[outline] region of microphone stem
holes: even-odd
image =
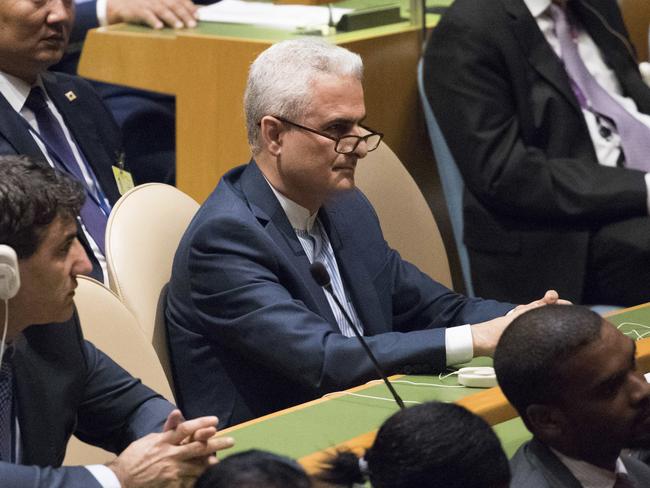
[[[406,409],[403,401],[390,382],[382,370],[378,362],[357,327],[351,319],[335,293],[334,292],[330,283],[324,286],[325,290],[333,297],[339,308],[342,312],[345,318],[351,327],[355,335],[363,347],[374,366],[375,370],[384,382],[389,390],[395,401],[401,409]]]

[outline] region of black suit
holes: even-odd
[[[0,478],[2,486],[17,486],[52,487],[57,486],[82,487],[99,486],[86,469],[70,468],[53,469],[60,466],[64,458],[67,443],[72,433],[86,442],[116,453],[120,452],[136,439],[152,432],[160,431],[173,406],[127,373],[93,345],[84,341],[76,316],[66,323],[30,326],[16,341],[13,357],[15,404],[19,421],[22,452],[21,465],[0,462]]]
[[[645,230],[650,228],[643,172],[599,165],[586,124],[563,67],[522,0],[456,0],[433,32],[424,57],[424,78],[429,99],[468,188],[464,197],[464,240],[468,247],[477,295],[526,303],[550,288],[556,288],[563,297],[579,302],[601,300],[624,304],[639,302],[639,296],[601,294],[602,290],[616,289],[630,275],[623,272],[605,276],[609,266],[624,257],[637,264],[625,266],[643,272],[650,247]],[[650,90],[643,82],[635,61],[624,43],[613,35],[584,4],[596,9],[614,31],[627,36],[616,0],[584,0],[569,2],[588,33],[598,45],[608,66],[616,73],[626,96],[633,98],[641,112],[650,113]],[[629,249],[611,240],[611,234],[639,244],[637,249]],[[639,283],[646,280],[635,273]]]

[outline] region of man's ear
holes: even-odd
[[[559,409],[553,406],[538,404],[531,404],[526,409],[526,414],[528,426],[532,433],[543,442],[555,445],[554,440],[563,438],[566,434],[566,421],[565,417]]]
[[[260,126],[260,132],[264,148],[272,155],[276,157],[280,156],[282,148],[284,126],[282,122],[274,117],[270,116],[265,116],[261,119]]]

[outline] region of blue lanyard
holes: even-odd
[[[85,180],[81,181],[85,189],[87,194],[98,206],[106,216],[110,215],[111,209],[95,175],[93,169],[88,166],[87,171],[91,179],[92,179],[95,190],[94,192]],[[26,126],[29,132],[35,136],[45,147],[48,154],[60,164],[69,174],[74,176],[74,173],[69,166],[32,126],[20,115],[21,119]],[[84,160],[84,155],[80,157]]]

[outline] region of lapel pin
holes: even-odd
[[[66,98],[71,102],[75,100],[76,100],[77,96],[76,95],[73,91],[69,91],[65,93]]]

